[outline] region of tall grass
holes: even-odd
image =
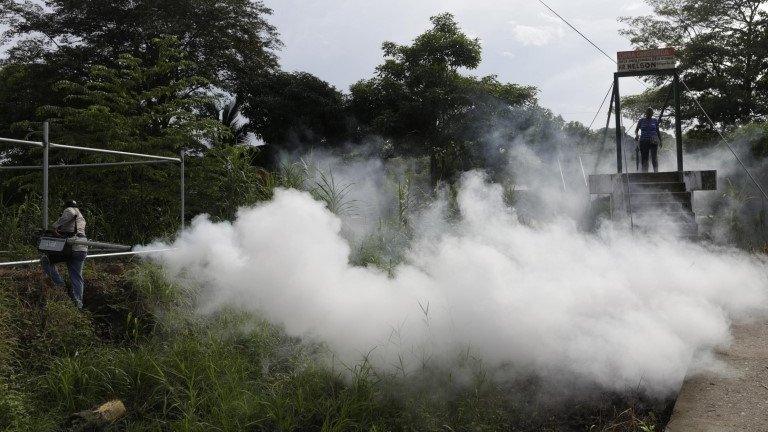
[[[30,257],[35,251],[35,232],[40,228],[41,213],[40,196],[33,193],[28,195],[21,204],[13,206],[7,204],[5,198],[0,194],[0,205],[3,209],[0,213],[0,261],[7,261],[13,259]]]
[[[356,364],[342,365],[329,360],[333,356],[323,344],[286,335],[282,329],[252,314],[231,308],[201,316],[195,309],[195,288],[170,283],[159,267],[143,263],[128,270],[89,266],[89,312],[79,313],[60,295],[52,295],[45,309],[45,328],[39,329],[39,306],[28,298],[34,290],[21,288],[22,282],[0,284],[0,288],[17,292],[0,300],[0,430],[39,431],[59,428],[69,415],[116,397],[126,402],[129,414],[119,427],[130,431],[427,431],[564,430],[564,425],[591,430],[629,431],[660,424],[647,409],[628,409],[624,401],[574,407],[582,414],[576,420],[571,409],[552,409],[537,401],[538,384],[524,381],[491,379],[492,373],[467,350],[449,366],[425,359],[420,370],[406,374],[406,367],[392,371],[375,370],[365,359]],[[376,266],[392,273],[402,260],[413,237],[413,219],[433,197],[432,191],[422,192],[415,186],[420,180],[408,172],[388,179],[395,206],[378,221],[377,228],[355,244],[354,264]],[[269,199],[277,186],[305,189],[341,217],[357,211],[359,203],[351,198],[352,185],[339,182],[330,170],[324,171],[301,162],[283,165],[276,173],[257,173],[248,190],[248,200]],[[216,173],[234,183],[241,179],[242,163]],[[218,210],[221,217],[231,214],[238,197],[228,196],[226,205]],[[456,188],[445,189],[449,210],[456,208]],[[34,422],[25,419],[28,412],[40,413]],[[429,320],[429,305],[423,304],[424,319]],[[621,406],[611,415],[606,407]]]
[[[22,334],[26,342],[18,345],[10,336],[9,366],[0,371],[0,431],[48,431],[63,427],[69,415],[117,397],[125,402],[129,415],[119,425],[121,431],[390,431],[461,430],[484,431],[509,430],[561,430],[561,426],[595,424],[594,430],[635,431],[640,423],[653,421],[645,409],[622,414],[612,424],[605,406],[578,405],[570,411],[552,411],[537,402],[535,384],[490,379],[491,372],[467,350],[451,366],[426,360],[420,370],[407,374],[373,369],[365,360],[348,366],[331,361],[332,354],[320,343],[288,336],[281,329],[244,310],[226,309],[210,315],[195,314],[194,291],[168,282],[159,267],[143,264],[124,271],[103,266],[88,286],[109,293],[113,313],[133,316],[141,323],[135,337],[126,337],[122,331],[95,331],[97,326],[108,325],[123,329],[121,320],[105,320],[99,304],[90,303],[93,310],[82,315],[58,294],[50,298],[48,326],[40,330],[36,311],[20,281],[0,283],[10,296],[0,297],[0,314],[2,335]],[[573,409],[582,414],[576,422]],[[114,280],[125,281],[114,287]],[[608,429],[611,424],[625,425]]]
[[[242,334],[222,335],[233,330],[220,327],[227,319],[218,317],[171,340],[153,340],[135,349],[96,349],[75,357],[57,359],[42,381],[44,403],[62,413],[84,410],[97,402],[120,396],[127,404],[132,414],[128,421],[135,428],[149,429],[242,431],[247,430],[348,430],[371,425],[373,420],[372,399],[367,382],[361,379],[349,387],[342,379],[317,366],[298,346],[286,347],[290,342],[275,331],[266,331],[254,321],[255,329]],[[255,339],[260,340],[256,346],[247,343]]]

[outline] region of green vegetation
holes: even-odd
[[[187,219],[206,212],[214,221],[233,220],[239,207],[270,199],[276,187],[303,188],[340,216],[354,214],[359,204],[350,197],[354,185],[341,183],[331,170],[321,170],[294,157],[282,160],[281,153],[322,147],[350,158],[372,154],[397,167],[387,174],[396,206],[367,237],[353,240],[353,264],[372,265],[390,272],[400,263],[414,232],[408,217],[439,190],[455,199],[455,181],[464,170],[481,169],[506,187],[509,203],[517,199],[503,153],[522,140],[543,157],[580,152],[611,158],[611,130],[590,130],[580,123],[570,123],[538,104],[536,88],[468,74],[482,62],[481,42],[466,35],[451,14],[435,14],[428,29],[408,44],[382,43],[383,59],[373,76],[361,79],[345,93],[307,72],[283,72],[277,60],[278,32],[268,21],[271,11],[258,0],[182,0],[113,2],[49,0],[44,8],[25,0],[0,0],[0,22],[10,29],[1,42],[8,52],[0,63],[0,136],[38,139],[42,120],[49,119],[53,142],[173,156],[187,152]],[[124,400],[130,413],[114,430],[140,431],[407,430],[601,430],[608,431],[661,430],[665,409],[628,394],[547,404],[537,381],[507,382],[488,379],[488,371],[469,355],[459,360],[464,384],[458,385],[453,369],[430,364],[413,377],[374,371],[364,362],[354,365],[333,364],[323,343],[293,338],[256,316],[230,310],[202,316],[195,309],[195,291],[168,283],[160,270],[148,264],[87,265],[86,313],[75,312],[62,292],[42,291],[38,270],[0,272],[0,431],[64,430],[68,415],[116,397]],[[727,133],[749,146],[758,164],[767,156],[765,11],[753,8],[766,2],[652,0],[655,16],[628,20],[632,42],[639,47],[680,43],[685,78]],[[51,215],[67,197],[80,200],[92,239],[133,244],[174,236],[178,228],[178,166],[169,164],[72,171],[51,170]],[[33,257],[35,232],[40,222],[40,171],[27,171],[0,178],[0,247],[3,259]],[[723,227],[724,240],[758,250],[768,239],[751,233],[765,224],[765,214],[745,210],[755,202],[742,178],[734,178],[712,209],[711,225]],[[688,104],[682,113],[692,127],[685,138],[688,149],[707,147],[714,135]],[[39,165],[40,149],[0,149],[0,165]],[[661,86],[626,102],[629,109],[660,104],[668,89]],[[51,164],[86,163],[113,159],[53,150]],[[595,213],[608,205],[599,201]]]
[[[431,17],[433,28],[416,38],[410,47],[386,41],[382,46],[385,62],[377,68],[376,77],[358,82],[351,87],[351,111],[366,128],[366,132],[380,134],[394,139],[393,151],[397,154],[430,156],[433,181],[455,179],[456,174],[477,166],[475,160],[482,151],[479,139],[484,131],[473,128],[480,118],[491,118],[500,107],[535,105],[536,88],[500,83],[494,75],[478,78],[462,75],[459,70],[463,68],[470,70],[477,68],[481,60],[481,47],[478,39],[471,39],[464,34],[449,13]]]
[[[556,407],[537,397],[536,382],[498,383],[489,379],[481,363],[467,356],[458,372],[432,365],[410,376],[373,370],[365,363],[344,365],[329,363],[327,350],[321,345],[287,336],[277,327],[249,314],[228,310],[205,316],[194,313],[194,292],[167,282],[159,268],[148,264],[89,264],[89,289],[86,294],[87,313],[76,311],[59,291],[40,296],[37,270],[4,272],[0,284],[0,431],[41,431],[68,430],[68,415],[115,398],[125,401],[129,415],[114,426],[114,430],[143,431],[177,430],[182,431],[284,431],[317,430],[329,431],[462,430],[485,431],[508,430],[567,430],[632,431],[657,427],[660,423],[638,400],[609,397]],[[457,384],[451,373],[467,374],[463,384]]]
[[[753,122],[765,122],[768,117],[768,89],[766,85],[768,65],[768,13],[765,0],[645,0],[653,14],[639,17],[626,17],[621,20],[629,26],[623,32],[636,48],[677,47],[681,76],[719,127],[726,130]],[[661,106],[669,91],[669,83],[660,78],[655,83],[658,87],[652,88],[639,97],[630,98],[625,106],[633,110],[638,117],[646,106]],[[712,127],[703,114],[689,98],[684,98],[681,115],[698,131],[709,132],[710,139],[715,137]]]
[[[8,26],[7,57],[0,66],[0,136],[38,139],[42,120],[50,120],[52,142],[173,156],[185,150],[188,164],[188,217],[207,212],[217,219],[230,219],[238,208],[269,196],[271,177],[282,169],[280,153],[315,147],[351,151],[367,147],[385,158],[420,157],[429,158],[431,180],[454,181],[462,171],[489,166],[495,162],[485,157],[486,128],[510,124],[496,141],[508,144],[524,132],[531,142],[545,142],[562,128],[562,120],[536,104],[536,88],[501,82],[494,76],[474,77],[461,74],[461,69],[475,69],[481,60],[480,42],[465,35],[450,13],[432,17],[432,27],[409,46],[383,43],[385,60],[374,78],[354,84],[348,96],[306,72],[287,73],[278,69],[275,52],[280,46],[276,31],[266,20],[271,11],[258,1],[232,0],[224,2],[181,0],[162,4],[145,1],[95,6],[87,2],[52,1],[43,9],[24,1],[5,0],[0,22]],[[178,167],[173,163],[100,169],[52,170],[50,202],[53,215],[65,199],[76,197],[88,217],[90,236],[115,242],[133,244],[171,235],[178,227]],[[0,179],[0,200],[12,214],[27,211],[42,180],[40,171],[27,171]],[[9,165],[39,165],[40,149],[2,148],[0,162]],[[108,156],[52,150],[51,165],[114,160]],[[0,237],[0,245],[19,257],[19,246],[32,240],[25,225]],[[370,137],[376,133],[384,137],[371,146]],[[248,146],[259,139],[267,146]]]
[[[467,35],[450,13],[433,15],[430,28],[407,44],[382,43],[383,59],[372,77],[361,79],[346,94],[307,72],[282,72],[276,55],[281,46],[276,28],[269,24],[270,10],[259,0],[171,0],[160,5],[147,0],[97,5],[87,1],[48,1],[46,9],[22,0],[1,0],[0,24],[9,26],[3,43],[8,52],[0,65],[0,136],[39,139],[41,121],[50,119],[53,142],[175,156],[183,149],[187,154],[187,218],[207,212],[216,220],[232,219],[238,207],[268,198],[285,165],[281,154],[322,147],[344,155],[361,150],[385,159],[414,158],[425,162],[430,194],[440,182],[451,184],[466,170],[481,169],[502,184],[511,176],[503,155],[514,143],[524,142],[554,166],[554,156],[575,161],[576,153],[593,153],[601,161],[612,157],[603,140],[606,130],[593,131],[578,123],[569,123],[538,104],[535,87],[502,82],[495,76],[470,76],[483,59],[480,41]],[[745,36],[761,42],[765,11],[753,7],[764,2],[741,2],[720,18],[725,4],[703,1],[653,1],[655,16],[629,20],[629,34],[637,47],[680,42],[686,78],[707,97],[705,107],[730,97],[723,109],[739,118],[715,117],[725,128],[755,122],[749,129],[763,130],[764,56],[760,43],[747,44],[736,30],[747,28]],[[63,200],[76,197],[88,217],[90,237],[132,245],[170,236],[178,229],[178,168],[174,163],[101,169],[51,170],[50,214],[56,214]],[[9,257],[26,257],[33,236],[41,179],[40,171],[24,171],[0,178],[0,200],[5,211],[0,216],[0,249]],[[0,163],[10,165],[40,164],[40,149],[2,148]],[[53,150],[50,161],[53,165],[110,161],[115,158]],[[709,60],[726,56],[734,66],[721,81],[696,80],[708,66],[729,63]],[[686,144],[690,150],[711,143],[712,134],[699,119]],[[671,28],[666,18],[692,23],[691,31],[708,30],[693,38],[682,25]],[[702,43],[733,41],[716,52],[701,52]],[[753,146],[754,157],[764,158],[764,137]],[[683,16],[670,15],[677,4],[685,6]],[[643,106],[646,94],[627,106]],[[688,106],[684,118],[697,122]],[[652,90],[665,96],[665,86]],[[261,140],[266,146],[248,145]],[[735,11],[749,12],[740,18]]]

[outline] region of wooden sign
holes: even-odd
[[[662,49],[640,50],[633,51],[617,52],[618,72],[638,72],[654,70],[671,69],[676,67],[675,48],[664,48]]]

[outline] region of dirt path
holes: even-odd
[[[686,380],[674,408],[671,420],[667,427],[666,432],[768,432],[768,323],[755,324],[736,326],[733,329],[735,340],[731,347],[719,356],[728,366],[729,370],[721,376],[700,376]]]

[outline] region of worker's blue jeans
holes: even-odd
[[[83,270],[84,264],[87,254],[85,251],[74,251],[66,263],[71,283],[70,295],[78,308],[82,308],[83,304],[84,281],[83,276]],[[55,264],[50,263],[46,255],[41,258],[41,263],[45,272],[52,280],[54,284],[61,286],[65,286],[65,282],[57,270]]]
[[[654,172],[658,172],[658,148],[659,146],[657,142],[653,140],[640,140],[639,146],[641,158],[641,162],[642,172],[649,172],[649,155],[653,168]]]

